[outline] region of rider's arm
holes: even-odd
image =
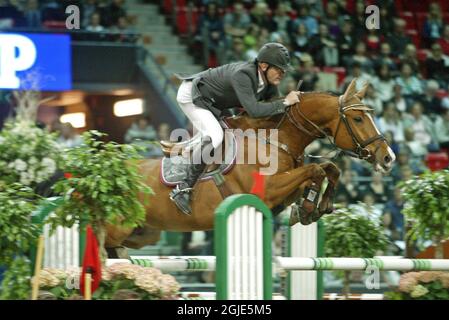
[[[237,96],[242,107],[247,111],[249,116],[255,118],[260,117],[264,117],[283,112],[286,106],[282,100],[270,102],[261,102],[257,101],[255,94],[253,90],[252,83],[250,77],[244,72],[237,72],[231,76],[231,82]]]

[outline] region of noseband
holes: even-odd
[[[378,145],[373,153],[366,147],[378,140],[386,141],[385,137],[381,134],[378,134],[365,140],[361,141],[355,133],[348,120],[346,115],[346,111],[353,110],[363,111],[364,113],[373,111],[374,110],[361,103],[352,104],[348,106],[344,106],[343,101],[343,96],[339,96],[339,121],[334,135],[332,136],[327,133],[317,125],[306,117],[303,112],[302,113],[298,106],[297,113],[320,134],[317,134],[305,128],[296,118],[292,108],[290,107],[286,110],[285,114],[290,122],[298,129],[304,133],[314,138],[328,138],[332,146],[337,150],[349,156],[369,161],[373,158],[379,147]],[[344,124],[355,146],[355,150],[339,148],[335,142],[337,139],[341,123]],[[283,116],[277,127],[279,127],[284,118]]]

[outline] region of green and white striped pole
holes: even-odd
[[[382,271],[449,271],[449,259],[416,259],[394,258],[387,257],[369,258],[316,258],[294,257],[276,257],[276,262],[280,268],[287,271],[288,270],[365,270],[370,267],[378,269]]]

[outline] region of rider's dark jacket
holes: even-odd
[[[255,61],[226,64],[216,68],[212,68],[196,74],[187,76],[180,77],[182,80],[193,80],[192,93],[192,97],[193,103],[197,106],[208,109],[212,107],[221,110],[241,107],[245,109],[250,117],[265,117],[283,112],[286,107],[283,103],[283,99],[270,102],[266,101],[280,96],[277,87],[273,85],[266,84],[261,92],[258,93],[259,75],[257,64]],[[216,112],[213,113],[217,116]]]

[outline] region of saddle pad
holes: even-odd
[[[174,187],[185,179],[188,166],[189,166],[189,159],[182,156],[177,156],[173,157],[162,157],[161,162],[160,179],[163,184],[170,187]],[[226,144],[224,160],[217,169],[210,172],[205,173],[200,177],[199,181],[203,181],[212,179],[214,174],[218,172],[224,175],[228,173],[232,168],[234,166],[237,152],[237,143],[234,134],[225,131],[225,142]]]

